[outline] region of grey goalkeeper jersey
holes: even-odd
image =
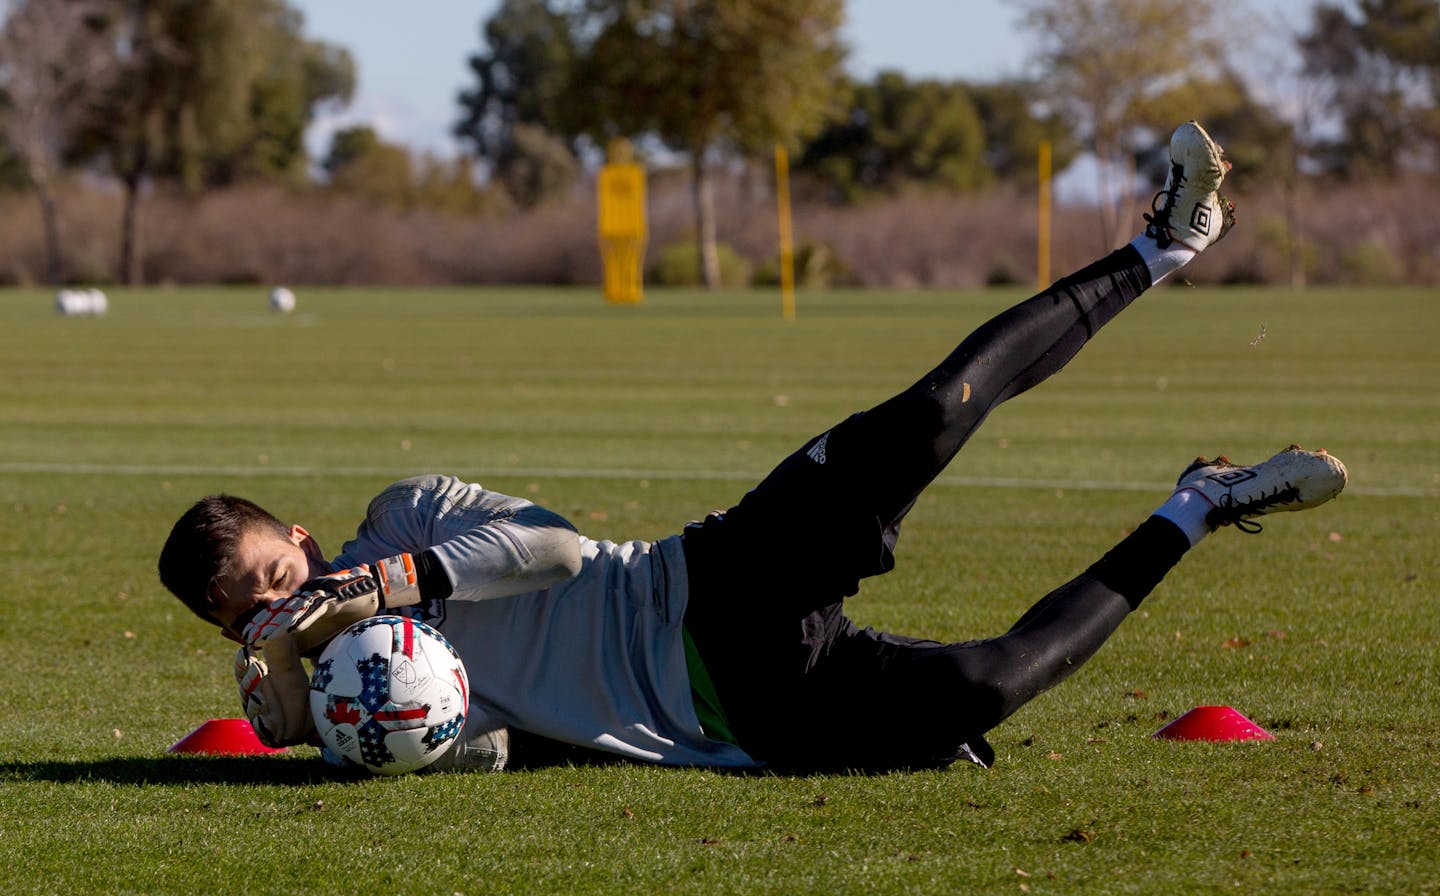
[[[759,764],[738,747],[705,737],[693,706],[681,628],[688,595],[685,560],[679,537],[619,544],[582,538],[564,518],[529,501],[500,494],[449,476],[427,475],[396,482],[371,501],[364,522],[334,561],[338,569],[433,548],[455,585],[452,597],[429,606],[421,617],[447,635],[464,660],[474,697],[472,708],[506,725],[561,741],[664,764],[745,767]]]

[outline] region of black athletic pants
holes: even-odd
[[[1150,286],[1149,272],[1136,250],[1127,246],[984,323],[923,379],[894,397],[807,442],[729,510],[687,527],[683,536],[691,593],[684,623],[714,684],[738,745],[776,767],[802,769],[934,766],[974,753],[988,763],[989,747],[980,736],[1087,660],[1189,547],[1184,534],[1168,522],[1152,517],[1089,570],[1038,601],[1005,635],[983,641],[947,644],[858,628],[844,615],[842,601],[857,591],[860,579],[891,570],[902,520],[922,490],[940,473],[994,407],[1059,371],[1094,334]]]

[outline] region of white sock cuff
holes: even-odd
[[[1183,531],[1193,547],[1213,530],[1205,520],[1214,505],[1200,493],[1190,488],[1178,490],[1152,514],[1170,521]]]
[[[1150,271],[1152,284],[1158,284],[1162,279],[1178,270],[1190,261],[1199,253],[1175,241],[1166,249],[1160,249],[1152,238],[1141,234],[1131,241],[1130,245],[1140,253]]]

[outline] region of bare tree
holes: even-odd
[[[1222,5],[1216,0],[1012,0],[1023,12],[1022,24],[1039,38],[1038,60],[1043,70],[1041,81],[1075,120],[1098,161],[1102,235],[1107,250],[1116,243],[1118,207],[1130,201],[1128,184],[1118,189],[1112,181],[1115,170],[1132,171],[1133,144],[1146,101],[1190,82],[1218,75],[1224,68],[1227,46]],[[1181,120],[1194,115],[1179,107],[1175,116]]]
[[[1322,142],[1320,135],[1333,114],[1324,79],[1307,70],[1294,50],[1302,42],[1302,33],[1291,16],[1275,14],[1260,31],[1281,45],[1250,56],[1254,77],[1260,83],[1276,113],[1290,124],[1288,139],[1271,147],[1271,153],[1285,159],[1284,169],[1277,181],[1282,191],[1284,232],[1282,247],[1286,257],[1289,285],[1296,290],[1306,288],[1309,265],[1301,187],[1304,180],[1307,160],[1313,169],[1316,163],[1306,158],[1311,149]],[[1312,18],[1318,13],[1312,8]]]
[[[33,186],[41,211],[46,259],[46,279],[52,283],[62,282],[65,274],[55,187],[63,172],[64,159],[71,141],[89,111],[89,103],[107,87],[114,71],[114,54],[107,42],[98,6],[88,0],[23,0],[10,8],[0,32],[0,89],[5,101],[0,109],[5,137]]]

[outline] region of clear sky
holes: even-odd
[[[467,57],[481,48],[481,24],[498,7],[498,0],[424,0],[418,3],[386,3],[375,0],[290,0],[305,16],[307,36],[348,47],[356,59],[360,78],[351,107],[318,123],[309,138],[312,151],[319,155],[328,149],[328,136],[336,127],[362,123],[373,125],[384,139],[447,155],[456,147],[447,132],[457,116],[456,94],[474,82],[466,66]],[[1017,27],[1018,10],[1004,0],[847,0],[846,37],[851,49],[850,70],[863,78],[883,68],[897,69],[911,76],[992,80],[1024,73],[1030,50],[1028,35]],[[1252,36],[1301,28],[1313,0],[1234,0],[1233,9],[1251,8]]]

